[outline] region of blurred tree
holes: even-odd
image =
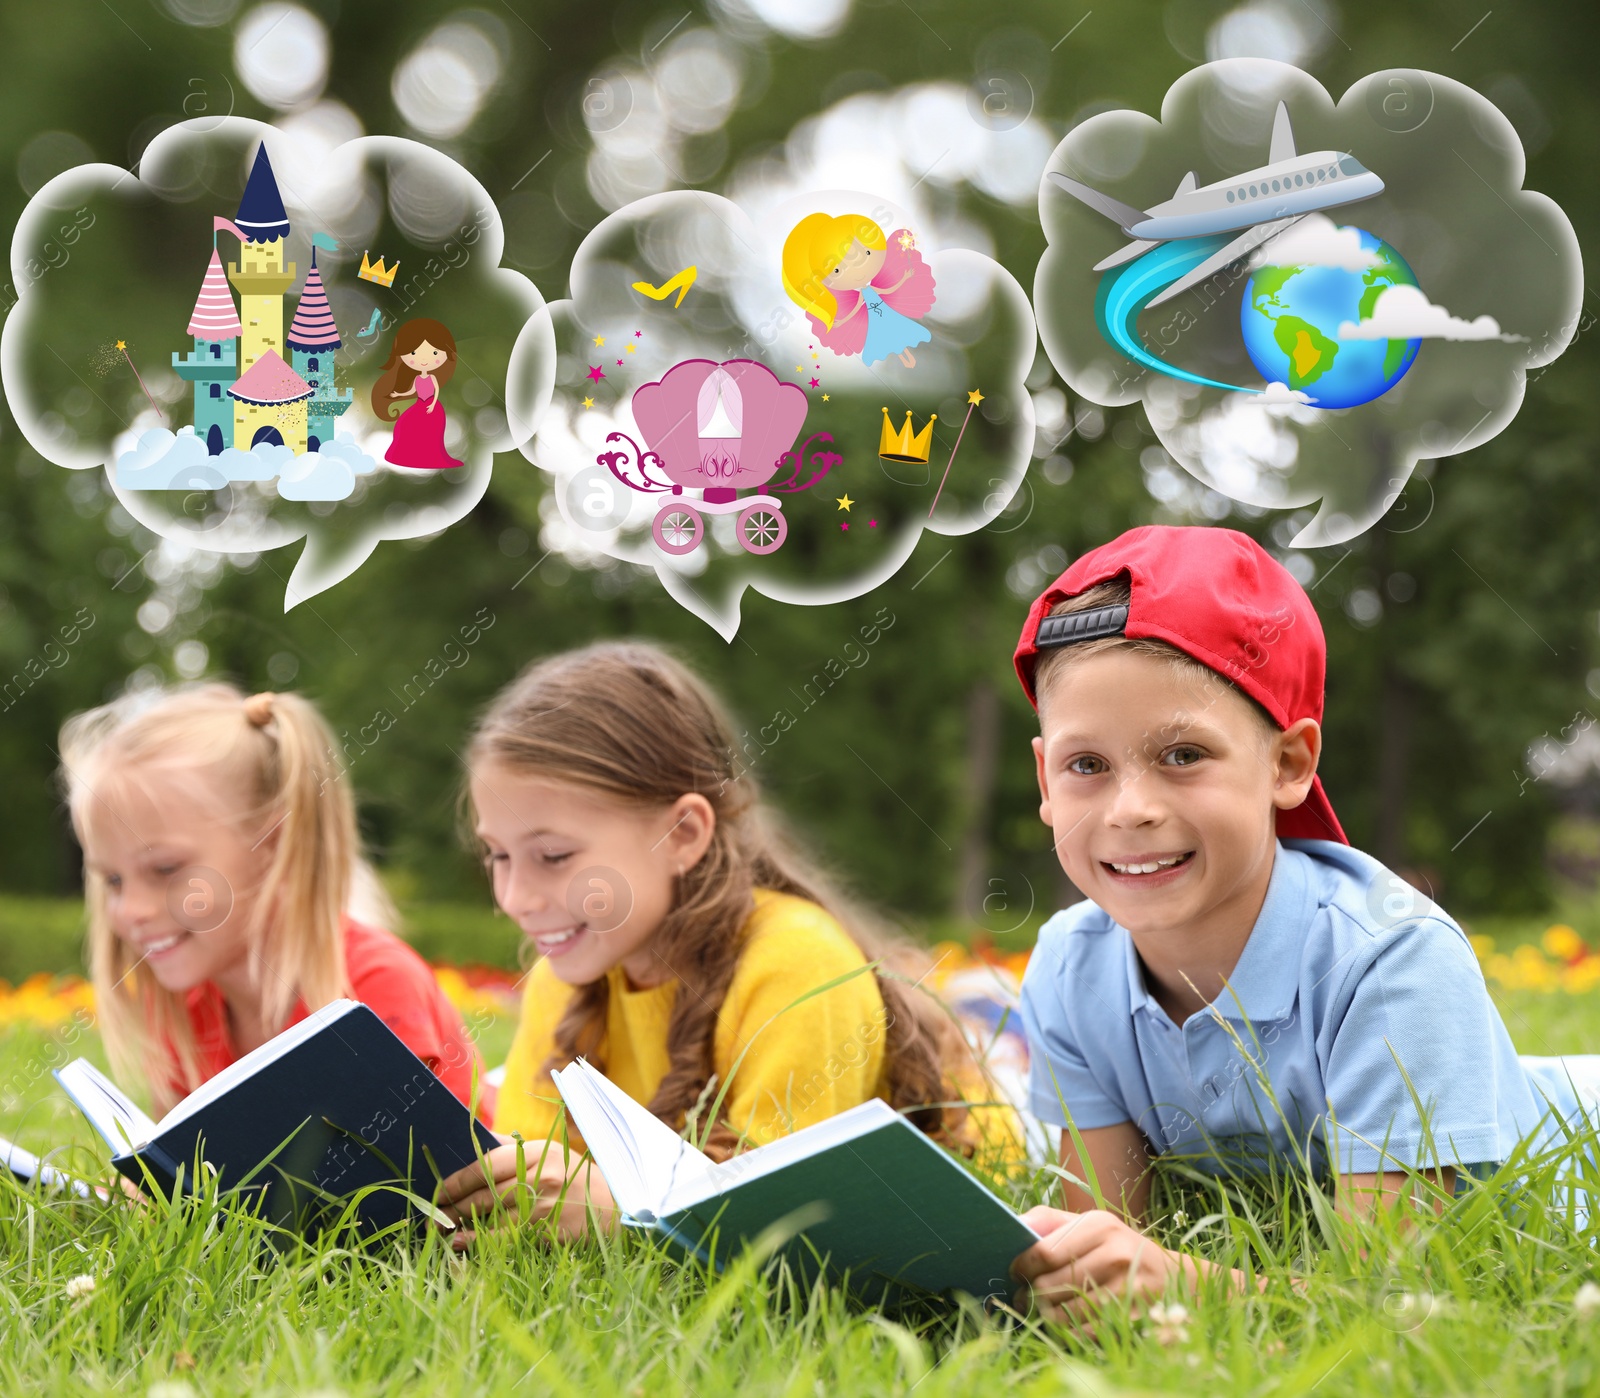
[[[1069,896],[1040,823],[1028,740],[1035,728],[1008,660],[1027,598],[1083,550],[1150,518],[1230,523],[1286,554],[1290,520],[1227,508],[1192,484],[1172,491],[1141,415],[1070,408],[1012,508],[988,529],[960,540],[926,536],[899,575],[868,597],[825,608],[793,608],[748,595],[740,635],[729,645],[667,599],[652,576],[626,566],[577,573],[540,544],[542,475],[518,455],[501,458],[486,502],[461,524],[431,540],[382,547],[356,577],[283,616],[288,551],[204,575],[171,617],[172,568],[91,477],[42,464],[6,417],[0,426],[0,676],[21,673],[82,607],[95,621],[0,717],[0,760],[11,798],[0,811],[0,885],[25,891],[71,888],[77,865],[52,792],[55,730],[66,713],[114,693],[138,665],[173,676],[180,642],[202,641],[212,669],[258,688],[301,688],[323,702],[345,742],[370,834],[387,864],[420,896],[485,896],[455,829],[462,743],[477,710],[529,658],[605,635],[646,634],[676,646],[718,685],[736,711],[754,772],[806,833],[885,905],[927,916],[956,908],[996,929]],[[1528,744],[1586,707],[1597,632],[1593,462],[1600,442],[1593,337],[1532,382],[1519,423],[1492,445],[1418,475],[1392,513],[1351,548],[1308,555],[1310,587],[1330,640],[1327,784],[1354,840],[1436,880],[1442,896],[1468,909],[1530,905],[1545,896],[1543,849],[1552,803],[1523,760]],[[861,89],[943,79],[980,86],[997,69],[1022,73],[1034,111],[1058,132],[1108,103],[1155,111],[1171,80],[1229,40],[1230,6],[1208,0],[1139,0],[1110,9],[1016,0],[1002,12],[956,0],[858,4],[838,34],[806,44],[743,28],[749,82],[726,126],[689,152],[712,188],[744,157],[779,149],[801,118]],[[167,121],[229,109],[270,119],[234,73],[234,24],[180,24],[205,5],[75,3],[0,9],[0,50],[9,101],[0,122],[0,167],[19,172],[0,192],[0,220],[9,225],[61,151],[127,164]],[[1557,198],[1584,236],[1595,216],[1594,14],[1550,7],[1475,19],[1437,0],[1404,9],[1370,0],[1278,6],[1261,2],[1307,45],[1302,62],[1336,94],[1365,72],[1395,64],[1446,72],[1492,95],[1519,126],[1531,154],[1527,184]],[[437,143],[465,162],[518,219],[508,256],[557,297],[581,233],[603,214],[586,185],[590,80],[620,55],[646,67],[680,12],[638,2],[599,10],[519,0],[492,12],[506,33],[499,85],[465,133]],[[310,3],[328,25],[333,55],[327,91],[373,132],[407,129],[393,92],[395,66],[450,12],[410,0],[372,7]],[[952,185],[929,196],[985,225],[1001,260],[1028,286],[1043,242],[1033,213]],[[1040,395],[1061,392],[1042,358],[1029,385]],[[38,144],[52,130],[79,141]]]

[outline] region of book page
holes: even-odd
[[[5,1168],[20,1179],[31,1180],[37,1177],[40,1171],[40,1162],[35,1155],[5,1138],[0,1136],[0,1168]]]
[[[0,1137],[0,1168],[7,1169],[20,1180],[36,1181],[50,1189],[65,1188],[84,1200],[92,1197],[91,1191],[85,1183],[71,1178],[41,1160],[31,1152],[4,1137]],[[100,1197],[106,1197],[106,1191],[100,1190]]]
[[[552,1074],[574,1120],[622,1211],[644,1221],[663,1212],[665,1201],[677,1185],[702,1179],[712,1164],[708,1158],[581,1058],[570,1067]]]
[[[156,1124],[113,1083],[88,1060],[79,1058],[54,1071],[58,1083],[83,1113],[89,1123],[118,1155],[142,1148],[157,1132]]]
[[[347,998],[331,1002],[237,1060],[202,1084],[176,1105],[150,1132],[151,1137],[179,1124],[209,1104],[220,1099],[290,1051],[322,1031],[329,1025],[358,1007],[359,1002]]]

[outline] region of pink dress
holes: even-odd
[[[392,441],[384,460],[396,465],[417,469],[448,469],[462,467],[465,463],[449,455],[444,446],[445,414],[441,406],[430,413],[427,406],[435,399],[437,391],[433,378],[419,376],[415,383],[417,399],[396,421]]]

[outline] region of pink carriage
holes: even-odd
[[[759,362],[743,359],[720,362],[698,359],[676,363],[659,381],[643,385],[632,396],[633,413],[645,443],[643,450],[625,432],[612,431],[606,441],[627,443],[627,447],[600,454],[596,460],[632,490],[672,495],[655,515],[651,535],[665,554],[682,555],[692,552],[703,539],[706,515],[736,514],[736,535],[741,548],[757,556],[775,552],[787,537],[788,527],[777,492],[789,494],[812,487],[843,459],[835,452],[817,450],[810,455],[811,476],[800,483],[806,451],[815,442],[832,443],[829,433],[813,433],[798,451],[793,448],[809,410],[806,395],[798,385],[784,382]],[[791,472],[766,493],[740,496],[739,491],[767,485],[785,464]],[[702,492],[698,503],[684,497],[689,488]]]

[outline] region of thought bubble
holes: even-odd
[[[432,534],[463,518],[483,496],[496,452],[514,451],[536,429],[549,400],[556,356],[548,311],[534,283],[500,263],[504,237],[499,213],[482,185],[450,157],[419,143],[388,136],[359,137],[331,147],[263,123],[231,117],[180,122],[157,135],[133,172],[105,164],[74,166],[41,188],[25,209],[12,242],[12,273],[18,299],[0,336],[0,372],[9,404],[30,446],[70,470],[105,468],[118,502],[135,520],[162,536],[211,552],[255,554],[305,541],[286,588],[286,609],[352,574],[380,542]],[[399,332],[421,320],[438,325],[455,350],[401,378],[384,420],[373,409],[373,393]],[[412,358],[440,349],[424,338]]]
[[[1024,383],[1037,345],[1031,307],[1016,280],[992,258],[970,249],[936,246],[921,219],[877,195],[820,189],[769,201],[756,211],[715,194],[676,190],[637,201],[609,216],[586,237],[571,267],[571,298],[551,306],[559,352],[553,406],[524,453],[556,478],[544,542],[579,564],[611,558],[652,568],[670,595],[729,639],[737,632],[744,589],[795,604],[823,604],[861,595],[895,574],[925,529],[956,536],[985,526],[1005,508],[1022,480],[1034,442],[1033,405]],[[842,226],[852,230],[848,252],[859,259],[827,299],[818,295],[833,268],[795,269],[831,248]],[[835,318],[830,328],[801,301]]]
[[[1040,212],[1049,245],[1036,272],[1035,303],[1046,352],[1071,389],[1105,407],[1140,402],[1167,453],[1204,484],[1242,503],[1273,508],[1320,504],[1293,546],[1341,543],[1370,527],[1398,497],[1417,461],[1471,450],[1504,430],[1521,406],[1528,371],[1558,358],[1576,332],[1582,288],[1580,251],[1567,217],[1548,197],[1522,188],[1525,156],[1511,123],[1486,99],[1454,79],[1395,69],[1362,78],[1337,101],[1301,69],[1265,60],[1231,58],[1194,69],[1168,89],[1159,120],[1127,109],[1099,114],[1076,126],[1054,150],[1041,183]]]

